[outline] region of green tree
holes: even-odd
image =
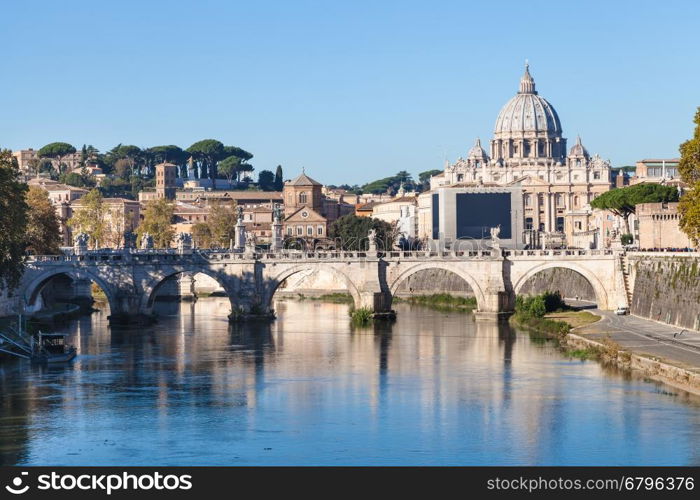
[[[329,232],[329,237],[335,239],[339,239],[343,250],[368,250],[368,234],[371,228],[376,231],[377,248],[381,250],[393,247],[394,237],[394,227],[390,224],[382,220],[369,217],[360,217],[352,214],[341,217],[332,223]]]
[[[55,210],[50,200],[46,191],[36,186],[31,186],[27,192],[26,201],[28,206],[26,234],[26,241],[27,249],[37,255],[52,255],[60,253],[60,246],[61,242],[59,221]]]
[[[687,141],[680,145],[680,150],[681,156],[679,166],[680,175],[682,180],[689,185],[690,189],[681,197],[679,205],[680,221],[679,226],[697,246],[700,242],[700,106],[696,112],[694,119],[695,127],[693,137]]]
[[[230,185],[232,181],[233,177],[237,177],[242,160],[239,158],[234,156],[230,156],[218,163],[218,174],[224,175]]]
[[[284,186],[283,174],[283,170],[281,165],[278,165],[275,172],[274,185],[274,190],[277,191],[282,191]]]
[[[258,175],[258,187],[263,191],[272,191],[276,189],[274,183],[275,181],[275,177],[272,171],[266,170],[261,170]]]
[[[125,161],[129,168],[130,175],[138,175],[138,167],[141,163],[143,159],[143,151],[139,147],[132,145],[120,145],[113,149],[113,154],[118,160],[120,159]]]
[[[373,181],[362,186],[362,191],[366,193],[382,194],[385,193],[395,194],[403,183],[404,188],[409,190],[416,188],[411,176],[407,171],[399,171],[396,175],[389,177]]]
[[[254,156],[253,154],[241,148],[234,146],[225,146],[223,151],[224,157],[235,156],[239,158],[244,162],[251,160]]]
[[[59,175],[59,182],[72,186],[79,187],[95,187],[96,183],[95,177],[89,174],[87,170],[83,168],[80,173],[72,172],[65,172]]]
[[[56,161],[57,165],[57,171],[62,172],[63,159],[67,156],[76,152],[76,148],[69,143],[59,142],[55,142],[46,145],[38,151],[38,156],[41,158],[48,158]]]
[[[678,201],[678,191],[674,187],[657,184],[648,184],[644,183],[622,188],[613,189],[601,194],[589,203],[593,208],[607,210],[623,218],[625,223],[626,233],[630,234],[629,221],[629,216],[636,211],[636,205],[643,203],[648,203],[669,202]]]
[[[106,216],[106,209],[101,192],[97,189],[93,189],[80,199],[80,204],[75,210],[72,217],[69,219],[68,224],[72,229],[74,234],[81,233],[85,233],[90,237],[90,241],[92,248],[98,248],[106,235],[107,231]]]
[[[139,242],[146,232],[153,237],[154,246],[157,248],[169,248],[175,234],[172,224],[174,215],[174,205],[165,199],[158,199],[147,202],[143,219],[135,231]]]
[[[430,178],[443,172],[436,169],[432,169],[419,173],[419,182],[422,188],[422,190],[426,191],[430,189]]]
[[[236,166],[234,173],[238,182],[241,182],[241,174],[245,172],[252,172],[254,169],[253,165],[249,164],[249,160],[253,158],[253,154],[238,147],[234,146],[224,146],[222,158],[227,159],[231,157],[237,158],[241,161],[236,162],[231,160]]]
[[[193,225],[191,232],[193,240],[194,245],[199,248],[212,248],[212,238],[211,231],[209,225],[205,222],[198,222]]]
[[[0,232],[0,290],[7,288],[12,289],[16,287],[20,280],[24,269],[24,253],[26,242],[27,215],[28,209],[25,199],[27,186],[19,181],[19,171],[17,163],[9,150],[0,150],[0,228],[3,228]]]
[[[132,198],[132,186],[130,182],[118,177],[112,178],[103,178],[100,184],[99,189],[104,197],[109,197]]]
[[[220,141],[212,139],[205,139],[197,142],[191,145],[187,150],[200,165],[200,178],[210,178],[213,182],[216,177],[217,171],[216,163],[224,157],[224,146]]]
[[[212,245],[222,247],[229,247],[230,243],[235,237],[235,228],[237,220],[236,210],[234,204],[220,202],[211,204],[206,223],[209,229],[209,233],[211,238],[210,243]]]
[[[178,166],[178,172],[182,172],[190,155],[190,154],[182,150],[179,146],[173,145],[164,145],[162,146],[156,146],[148,149],[149,154],[152,156],[156,164],[168,162],[168,163],[172,163]]]

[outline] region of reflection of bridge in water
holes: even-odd
[[[335,284],[352,295],[354,306],[368,308],[378,314],[390,312],[393,297],[403,281],[420,271],[441,270],[452,272],[469,284],[477,301],[477,318],[495,318],[512,312],[515,297],[530,278],[542,271],[554,268],[568,269],[581,275],[590,283],[600,309],[612,309],[628,302],[623,271],[625,255],[608,250],[479,250],[459,252],[401,251],[370,252],[330,251],[312,253],[289,251],[262,253],[223,251],[132,250],[90,251],[81,255],[57,256],[36,256],[29,259],[19,291],[26,309],[37,308],[39,296],[49,288],[66,300],[91,300],[91,282],[96,283],[105,293],[114,323],[152,317],[154,300],[162,286],[177,277],[181,291],[192,286],[192,276],[198,273],[208,275],[220,284],[231,301],[231,319],[240,320],[275,317],[271,305],[274,292],[288,278],[298,273],[313,271],[330,273]]]

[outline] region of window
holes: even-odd
[[[556,220],[556,228],[555,228],[557,232],[564,232],[564,217],[557,217]]]
[[[305,192],[301,192],[299,195],[299,203],[302,204],[306,204],[307,202],[307,193]]]
[[[303,234],[303,226],[297,226],[296,229],[297,235],[302,236]]]
[[[311,226],[307,226],[307,235],[309,236],[313,236],[313,227]]]
[[[318,226],[317,229],[317,233],[319,236],[323,235],[323,226]]]
[[[462,174],[458,174],[457,177],[457,182],[462,182],[464,177],[464,175]]]
[[[581,222],[580,221],[576,221],[575,223],[575,227],[577,230],[581,230],[582,226]]]
[[[559,207],[563,207],[565,206],[565,202],[564,195],[560,193],[557,193],[556,196],[556,206]]]
[[[528,207],[531,206],[531,198],[529,194],[525,194],[524,197],[524,206]]]
[[[288,236],[292,236],[293,232],[292,227],[288,227],[287,230],[287,234]]]
[[[539,231],[545,231],[545,225],[542,221],[539,225]]]
[[[532,230],[533,228],[533,218],[529,217],[525,219],[525,229],[528,230]]]
[[[594,178],[595,180],[599,180],[600,178],[600,172],[594,172]]]

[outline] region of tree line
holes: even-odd
[[[185,150],[176,145],[165,145],[143,148],[133,145],[119,144],[103,154],[92,145],[84,145],[80,151],[80,167],[86,167],[77,172],[68,170],[68,158],[78,152],[72,144],[55,141],[40,148],[37,153],[38,158],[29,164],[33,174],[47,173],[60,182],[78,187],[96,187],[95,177],[89,174],[88,166],[98,167],[110,177],[102,181],[99,187],[105,196],[117,196],[135,198],[139,190],[154,186],[155,166],[160,163],[168,162],[177,165],[177,175],[182,178],[209,179],[215,185],[217,179],[226,179],[231,186],[234,182],[237,188],[246,189],[254,182],[250,176],[254,169],[250,161],[255,155],[237,146],[227,146],[214,138],[197,141]],[[282,166],[278,166],[275,172],[266,169],[259,172],[257,188],[267,191],[282,190],[283,184]]]

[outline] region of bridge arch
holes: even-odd
[[[323,272],[328,272],[332,274],[337,278],[344,282],[353,299],[354,306],[359,307],[362,302],[358,288],[350,277],[343,272],[331,265],[310,263],[297,265],[284,269],[274,276],[264,281],[263,306],[268,310],[271,308],[273,296],[281,284],[288,278],[298,273],[315,269],[319,269]]]
[[[477,302],[477,308],[481,308],[485,302],[484,294],[477,280],[467,272],[460,270],[458,266],[449,263],[431,262],[426,262],[411,266],[398,274],[389,285],[392,300],[399,289],[400,285],[408,278],[418,272],[426,270],[443,270],[448,271],[458,276],[469,285],[473,292]]]
[[[194,275],[200,273],[204,274],[212,278],[223,287],[229,300],[232,312],[234,305],[233,299],[235,292],[230,276],[204,266],[198,266],[190,268],[174,268],[159,272],[153,275],[143,287],[143,294],[141,300],[140,309],[143,313],[151,310],[159,290],[164,283],[169,279],[177,275],[185,273],[190,273]]]
[[[50,281],[58,276],[66,276],[73,281],[81,280],[85,279],[95,283],[102,289],[106,296],[111,312],[118,311],[118,304],[115,290],[110,284],[98,276],[85,269],[77,269],[74,267],[62,266],[44,271],[31,278],[22,288],[22,296],[25,307],[30,307],[35,304],[37,298],[43,289]]]
[[[548,262],[541,264],[529,269],[518,278],[514,284],[513,289],[516,295],[520,294],[523,287],[528,280],[543,271],[556,268],[567,269],[575,272],[582,276],[591,286],[595,295],[598,309],[607,309],[609,302],[608,294],[600,279],[595,274],[584,267],[578,264],[562,261],[556,262]]]

